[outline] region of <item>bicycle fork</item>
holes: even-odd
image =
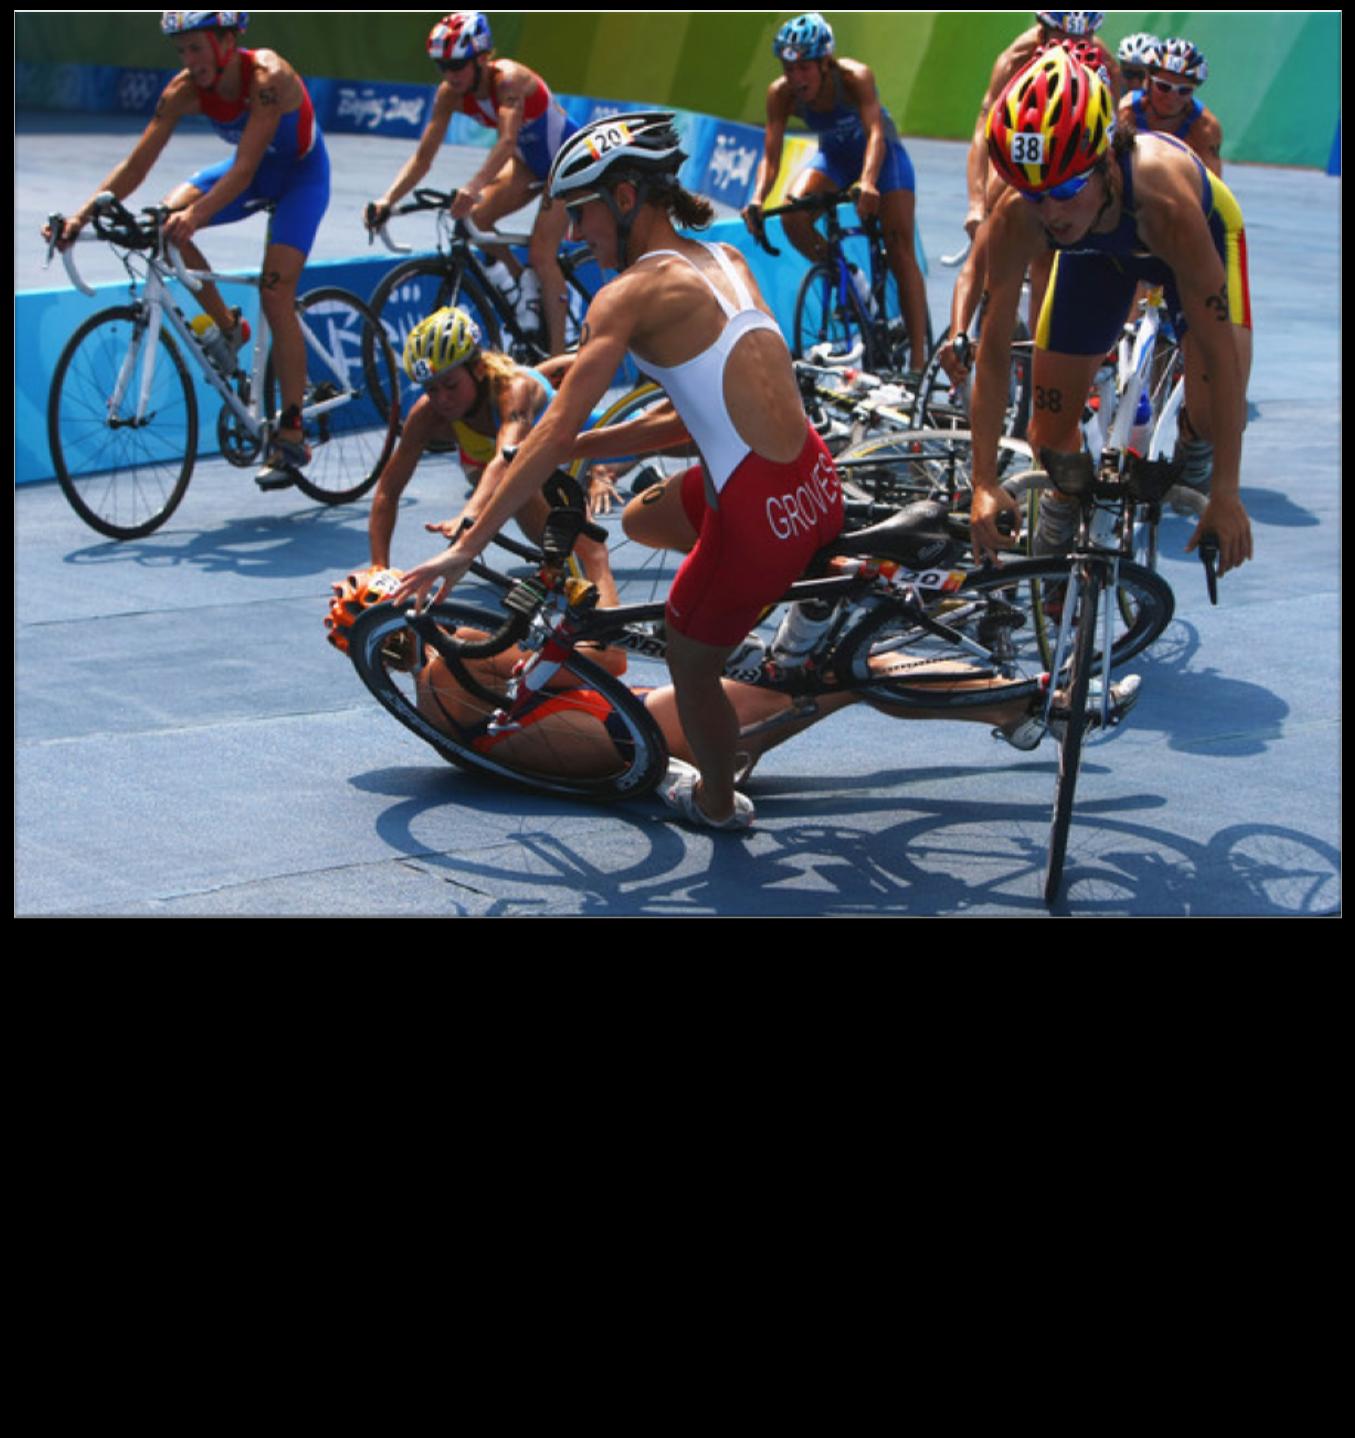
[[[1083,595],[1085,560],[1074,564],[1070,568],[1043,710],[1043,722],[1049,724],[1057,682],[1073,644],[1074,618]],[[1118,588],[1120,556],[1110,556],[1109,570],[1100,601],[1101,647],[1098,667],[1101,678],[1100,706],[1102,730],[1108,729],[1111,698],[1110,670],[1113,638],[1113,605],[1108,597]]]

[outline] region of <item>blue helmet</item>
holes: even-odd
[[[247,28],[250,12],[218,12],[170,11],[162,12],[161,23],[162,34],[168,36],[209,29],[227,29],[243,31]]]
[[[1074,37],[1093,34],[1100,27],[1104,20],[1104,12],[1056,11],[1035,12],[1040,23]]]
[[[787,22],[778,30],[772,46],[775,57],[784,62],[820,59],[832,56],[834,52],[834,36],[831,28],[819,13],[811,12]]]

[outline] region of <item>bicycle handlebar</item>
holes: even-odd
[[[1202,536],[1198,548],[1198,552],[1205,571],[1207,589],[1211,605],[1218,605],[1218,582],[1217,563],[1220,549],[1217,537],[1211,530]]]

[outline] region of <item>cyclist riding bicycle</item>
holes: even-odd
[[[368,522],[372,565],[388,567],[400,499],[428,446],[456,444],[460,464],[474,494],[457,518],[425,527],[451,538],[486,506],[509,468],[502,452],[522,442],[556,395],[553,380],[542,370],[521,366],[507,356],[482,348],[479,328],[464,310],[448,306],[423,320],[408,334],[402,363],[409,378],[424,387],[410,411],[396,447],[378,479]],[[531,498],[517,518],[530,539],[537,543],[548,508],[539,495]],[[565,361],[547,361],[556,383]],[[583,537],[579,545],[581,556],[589,551],[590,541]]]
[[[287,487],[311,459],[300,417],[306,377],[305,343],[295,311],[298,282],[330,198],[329,160],[306,87],[295,69],[272,49],[245,50],[238,42],[249,21],[248,12],[163,11],[160,31],[171,40],[184,67],[165,87],[152,119],[131,153],[98,187],[123,201],[142,184],[182,119],[201,114],[236,154],[196,173],[170,193],[165,203],[174,211],[164,228],[164,237],[178,248],[190,269],[208,268],[194,238],[198,230],[246,219],[260,200],[275,202],[270,241],[264,260],[261,304],[273,333],[273,354],[282,402],[281,420],[257,482],[266,489]],[[204,283],[196,298],[220,333],[211,355],[226,370],[250,335],[246,321],[226,306],[214,284]],[[66,223],[59,247],[71,245],[95,211],[93,196]]]
[[[1056,257],[1035,337],[1030,445],[1070,454],[1081,450],[1080,417],[1093,377],[1119,332],[1139,281],[1162,285],[1176,333],[1182,336],[1186,387],[1177,456],[1186,464],[1185,480],[1208,493],[1208,505],[1187,549],[1211,530],[1220,542],[1219,574],[1235,568],[1252,556],[1251,524],[1238,494],[1252,339],[1243,216],[1232,194],[1183,143],[1169,136],[1114,129],[1110,91],[1098,77],[1057,48],[1038,58],[1015,78],[993,108],[989,129],[990,157],[1010,186],[990,218],[988,265],[989,318],[980,337],[970,418],[974,435],[971,525],[976,557],[989,560],[1009,544],[995,524],[1001,510],[1017,508],[997,484],[997,451],[1006,396],[1011,331],[1026,267],[1051,249]],[[1041,505],[1040,549],[1057,550],[1070,539],[1075,507],[1052,497]]]
[[[1137,92],[1127,94],[1119,106],[1119,122],[1139,131],[1171,134],[1186,142],[1215,176],[1222,176],[1222,129],[1217,117],[1195,98],[1195,91],[1207,80],[1208,66],[1204,55],[1190,42],[1183,39],[1169,39],[1159,42],[1147,57],[1147,80]]]
[[[724,662],[842,525],[842,495],[831,457],[805,415],[788,348],[743,259],[732,247],[708,245],[677,232],[711,223],[711,204],[683,190],[676,176],[685,157],[669,112],[641,112],[598,121],[578,131],[558,153],[549,180],[550,195],[568,206],[574,235],[588,244],[600,266],[619,272],[596,296],[585,319],[579,353],[553,404],[524,442],[496,498],[450,550],[407,574],[397,599],[416,597],[458,582],[504,520],[572,454],[577,436],[629,350],[640,369],[663,387],[674,404],[668,444],[695,443],[704,462],[677,492],[677,523],[698,528],[700,538],[680,567],[667,603],[668,659],[683,720],[702,778],[683,790],[683,812],[697,821],[726,822],[736,811],[733,777],[737,719],[720,685]],[[751,821],[751,805],[737,804],[741,822]]]
[[[927,359],[926,285],[915,253],[915,179],[913,167],[887,109],[880,102],[873,72],[864,64],[836,55],[833,32],[822,16],[812,12],[785,23],[774,38],[773,52],[785,72],[767,90],[764,153],[753,191],[755,197],[742,214],[752,232],[760,230],[762,206],[777,182],[788,120],[794,115],[819,137],[819,150],[813,162],[792,184],[790,197],[858,188],[857,211],[862,220],[879,216],[888,262],[898,286],[902,313],[908,330],[912,369],[921,370]],[[790,214],[783,217],[785,232],[797,250],[812,262],[828,259],[828,246],[808,215]]]
[[[430,119],[413,154],[379,201],[368,207],[366,224],[378,230],[389,218],[392,207],[427,175],[437,157],[454,113],[464,113],[498,136],[473,178],[460,188],[450,214],[488,231],[501,219],[529,204],[540,188],[561,145],[576,129],[539,75],[516,61],[495,58],[490,27],[484,13],[471,11],[447,14],[432,28],[427,43],[428,54],[442,72]],[[540,283],[541,301],[552,355],[565,351],[567,284],[556,257],[567,224],[563,210],[544,195],[528,245],[528,263]],[[507,249],[501,255],[515,273],[521,268]]]

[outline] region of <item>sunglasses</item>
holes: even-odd
[[[1082,192],[1096,171],[1094,168],[1076,177],[1043,191],[1035,193],[1019,192],[1027,202],[1038,205],[1049,199],[1062,202],[1072,199]]]
[[[1155,78],[1151,82],[1154,88],[1163,94],[1174,94],[1182,96],[1188,96],[1194,93],[1195,84],[1175,84]]]
[[[571,196],[565,204],[566,215],[569,223],[574,224],[580,219],[583,207],[589,203],[601,198],[601,192],[590,192],[582,195]]]
[[[1121,65],[1121,70],[1124,81],[1133,88],[1141,88],[1146,76],[1146,69]]]
[[[437,61],[437,68],[444,74],[457,73],[473,63],[474,57],[468,57],[460,60],[450,61]]]

